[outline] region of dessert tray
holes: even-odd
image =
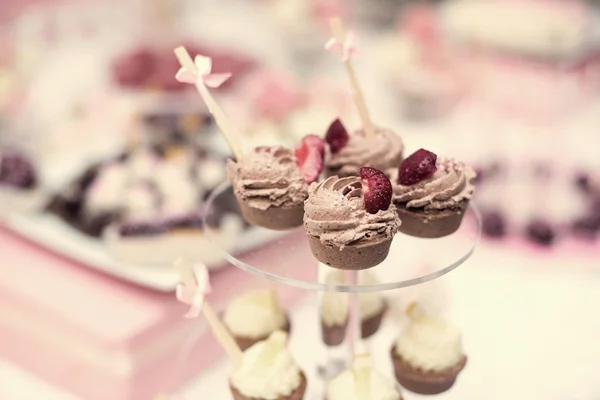
[[[188,215],[184,215],[187,219],[178,231],[168,232],[161,236],[149,235],[130,236],[132,245],[121,246],[121,238],[110,233],[121,228],[127,228],[127,222],[114,213],[114,204],[100,212],[93,212],[89,221],[72,212],[74,203],[77,210],[91,198],[88,189],[93,184],[82,185],[82,181],[95,182],[114,166],[125,167],[130,164],[117,161],[123,156],[122,147],[114,146],[113,151],[108,151],[100,157],[100,161],[91,163],[77,160],[38,163],[39,172],[44,175],[43,183],[28,191],[0,186],[0,201],[2,205],[0,224],[9,230],[41,246],[96,270],[132,283],[160,291],[174,291],[179,278],[168,262],[159,258],[170,259],[173,252],[192,260],[205,262],[211,270],[222,268],[228,265],[221,256],[208,251],[210,244],[197,220],[195,212],[202,212],[202,204]],[[228,214],[221,237],[229,238],[227,247],[236,254],[247,251],[282,236],[279,232],[256,232],[255,228],[244,224],[240,215]],[[187,192],[195,190],[200,194],[209,193],[215,183],[208,182],[222,179],[219,174],[212,173],[217,165],[220,170],[224,160],[224,156],[218,156],[201,165],[202,171],[209,172],[208,180],[190,182]],[[166,223],[157,208],[147,216],[150,223]],[[101,188],[101,198],[115,187],[111,182]],[[123,192],[117,196],[117,207],[122,207],[125,196]],[[214,135],[210,130],[202,135],[209,142]],[[174,166],[166,162],[162,164],[169,170]],[[185,171],[185,167],[176,166],[176,171]],[[174,189],[178,198],[183,194],[178,191]],[[182,246],[186,246],[185,251],[179,254]],[[138,243],[148,238],[150,242]],[[30,163],[31,159],[27,158],[23,160]],[[173,180],[171,175],[165,181]]]
[[[177,273],[168,265],[152,265],[120,261],[110,253],[104,243],[97,239],[85,236],[56,217],[43,213],[38,214],[10,213],[2,222],[4,227],[43,247],[80,263],[85,266],[107,274],[122,280],[155,290],[169,292],[174,290],[180,279]],[[238,240],[235,252],[242,253],[260,246],[280,237],[282,233],[270,231],[257,232],[253,229],[248,229]],[[216,262],[208,265],[210,270],[220,269],[226,266],[226,262]]]

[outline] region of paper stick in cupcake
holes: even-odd
[[[367,138],[373,138],[375,134],[375,130],[367,107],[353,67],[351,58],[356,52],[356,47],[353,33],[346,33],[343,24],[339,18],[331,18],[330,25],[333,35],[333,37],[326,43],[325,48],[330,51],[340,54],[352,87],[354,100],[364,127],[365,133]]]
[[[194,318],[198,317],[200,313],[203,313],[215,336],[229,357],[236,366],[240,364],[242,359],[242,352],[234,339],[217,316],[215,312],[205,298],[211,291],[209,276],[208,271],[205,265],[201,263],[196,263],[193,266],[180,259],[174,263],[174,267],[180,274],[181,282],[176,289],[176,295],[178,300],[183,303],[190,305],[189,311],[185,314],[185,318]]]
[[[238,160],[242,158],[242,151],[239,139],[234,133],[233,127],[223,112],[210,93],[209,88],[217,88],[231,77],[231,73],[212,73],[212,58],[201,55],[197,55],[193,60],[185,48],[182,45],[174,50],[175,54],[179,61],[182,67],[176,74],[176,79],[181,82],[195,85],[197,89],[224,136],[228,144],[235,156]]]

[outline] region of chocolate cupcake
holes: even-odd
[[[467,360],[462,347],[462,339],[460,331],[439,317],[427,312],[418,305],[414,305],[409,308],[409,321],[398,337],[390,353],[397,381],[406,389],[415,393],[428,395],[441,393],[450,389],[454,384],[458,375],[466,365]]]
[[[368,167],[362,167],[359,172],[361,177],[353,177],[339,178],[335,176],[318,183],[311,184],[305,206],[304,224],[313,255],[321,262],[336,269],[359,270],[370,268],[379,264],[387,257],[394,234],[398,231],[400,221],[391,200],[392,190],[390,181],[382,171]]]
[[[473,193],[474,189],[472,182],[476,175],[473,169],[453,159],[438,159],[435,154],[424,149],[420,149],[404,160],[397,169],[388,170],[393,186],[393,199],[402,222],[400,231],[411,236],[425,238],[438,238],[452,234],[460,227],[463,217]]]
[[[257,343],[266,339],[274,332],[279,330],[289,333],[291,330],[291,324],[288,316],[280,306],[277,299],[276,294],[273,290],[261,290],[246,293],[234,299],[227,307],[224,313],[223,322],[236,341],[239,347],[243,350],[247,349]]]
[[[321,302],[321,324],[322,338],[324,343],[329,346],[336,346],[341,344],[344,340],[348,324],[349,297],[347,293],[333,292],[325,292]],[[388,306],[386,299],[380,293],[373,292],[369,293],[362,293],[358,295],[361,320],[361,338],[366,339],[374,335],[379,329],[387,310]],[[326,282],[330,284],[343,284],[343,278],[342,271],[331,271],[327,277]],[[375,284],[376,280],[374,276],[367,271],[361,271],[359,278],[359,282],[363,284]]]
[[[243,216],[249,223],[270,229],[279,230],[290,229],[302,225],[304,211],[303,204],[307,196],[307,186],[297,165],[297,160],[291,150],[277,146],[272,147],[258,147],[251,153],[244,156],[242,160],[235,161],[229,160],[227,165],[228,177],[231,182]]]
[[[241,364],[232,375],[230,381],[230,389],[235,400],[302,400],[306,390],[307,382],[306,377],[295,362],[287,346],[287,334],[281,331],[276,331],[269,336],[267,340],[258,342],[244,352]]]
[[[369,355],[356,356],[351,369],[345,371],[329,382],[326,394],[326,400],[356,400],[360,399],[379,400],[402,400],[402,397],[393,379],[388,378],[372,367],[371,358]]]
[[[403,140],[391,130],[383,129],[375,129],[375,138],[367,138],[364,130],[359,130],[349,135],[340,120],[336,119],[328,129],[325,138],[327,144],[325,160],[325,177],[334,176],[343,177],[359,175],[359,168],[363,166],[372,167],[383,171],[396,166],[401,162],[404,149]]]

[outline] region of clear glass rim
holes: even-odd
[[[349,292],[353,293],[368,292],[378,292],[399,289],[417,285],[431,281],[440,277],[450,272],[468,260],[474,253],[481,239],[482,231],[481,214],[476,204],[471,200],[465,214],[472,214],[474,219],[464,219],[463,223],[469,220],[476,224],[476,229],[473,241],[469,250],[455,261],[448,265],[433,272],[417,277],[405,280],[367,285],[329,284],[295,279],[279,275],[253,267],[233,256],[219,246],[217,242],[212,239],[212,232],[206,218],[211,214],[212,204],[217,197],[228,189],[232,185],[228,182],[224,182],[214,189],[205,204],[205,214],[203,220],[204,226],[209,238],[222,253],[225,259],[238,268],[259,277],[293,287],[312,291],[335,292]],[[318,268],[318,262],[315,258],[315,268]]]

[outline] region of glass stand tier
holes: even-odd
[[[319,300],[323,296],[322,292],[345,292],[348,297],[348,323],[343,346],[327,346],[322,360],[317,361],[314,370],[321,379],[328,380],[345,368],[354,355],[369,352],[367,341],[361,339],[360,293],[385,291],[409,287],[431,281],[455,269],[471,257],[477,247],[481,233],[481,224],[479,212],[475,204],[471,204],[467,210],[460,229],[452,235],[437,239],[420,239],[401,234],[395,236],[387,259],[379,265],[367,271],[377,278],[374,284],[372,280],[362,280],[360,271],[344,271],[342,280],[333,283],[324,279],[333,269],[318,262],[313,256],[303,226],[284,232],[273,231],[258,227],[252,227],[252,233],[264,243],[265,238],[271,239],[267,252],[265,245],[236,252],[231,251],[231,240],[223,241],[219,229],[221,222],[231,214],[239,214],[231,185],[225,182],[212,192],[206,203],[205,216],[205,232],[216,248],[221,250],[225,259],[238,268],[259,277],[285,285],[318,292]],[[315,323],[320,323],[320,311],[315,311]]]
[[[481,235],[479,213],[475,204],[471,204],[467,210],[462,225],[455,234],[440,239],[420,239],[401,234],[396,235],[391,246],[389,255],[383,263],[370,269],[378,278],[378,284],[347,283],[339,284],[326,284],[323,280],[309,246],[302,227],[283,232],[279,232],[257,227],[253,227],[253,235],[264,237],[271,236],[273,240],[280,245],[279,251],[270,253],[268,258],[262,257],[263,247],[251,249],[240,254],[234,254],[228,245],[222,243],[218,225],[228,213],[237,212],[231,204],[233,196],[231,185],[226,183],[218,187],[206,202],[205,219],[205,230],[208,236],[222,252],[227,261],[245,271],[263,278],[303,289],[318,291],[357,292],[376,292],[402,288],[420,284],[437,278],[453,270],[465,262],[475,251]],[[297,263],[301,261],[306,263],[306,269],[287,268],[292,262]],[[228,203],[228,207],[221,206]]]

